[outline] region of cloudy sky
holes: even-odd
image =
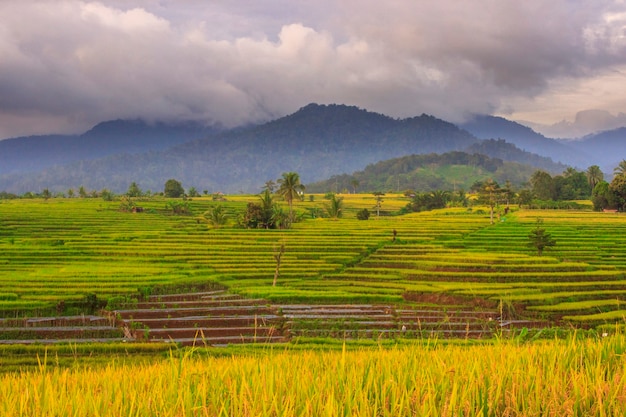
[[[80,133],[101,120],[141,117],[150,120],[198,120],[231,126],[284,116],[311,102],[348,104],[396,117],[407,117],[426,113],[451,121],[460,121],[474,113],[496,114],[515,120],[548,125],[557,124],[561,130],[582,131],[580,126],[609,127],[626,124],[626,2],[622,0],[434,0],[102,0],[0,0],[0,138],[41,133]]]

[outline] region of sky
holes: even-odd
[[[169,121],[190,120],[233,126],[270,120],[290,114],[309,103],[352,105],[398,118],[428,114],[453,122],[461,122],[475,114],[492,114],[525,123],[552,137],[578,136],[597,130],[626,126],[626,2],[622,0],[385,0],[100,0],[0,0],[0,138],[47,133],[81,133],[101,121],[121,118]]]

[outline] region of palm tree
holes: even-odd
[[[271,193],[273,193],[276,186],[276,184],[273,180],[269,180],[265,182],[263,189],[268,191]]]
[[[282,178],[277,180],[279,187],[276,193],[283,198],[288,203],[289,209],[289,218],[290,222],[293,222],[293,200],[299,197],[300,192],[304,191],[305,187],[304,185],[300,183],[300,178],[298,173],[294,172],[287,172],[282,174]]]
[[[335,193],[331,193],[328,197],[329,202],[324,206],[330,218],[335,219],[342,217],[343,211],[343,197],[337,197]]]
[[[586,174],[588,182],[592,190],[593,192],[593,190],[598,183],[604,180],[604,175],[599,166],[597,165],[592,165],[587,169]]]
[[[430,193],[430,202],[433,209],[438,208],[445,208],[450,198],[450,193],[447,191],[439,190],[435,190]]]
[[[617,176],[626,175],[626,160],[622,160],[618,165],[618,166],[614,168],[614,175]]]
[[[202,215],[208,222],[216,228],[218,228],[226,223],[228,219],[228,216],[224,210],[223,206],[219,205],[213,206],[208,210]]]

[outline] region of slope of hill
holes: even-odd
[[[194,122],[177,123],[173,124],[160,122],[151,124],[141,120],[115,120],[101,123],[85,133],[80,135],[50,135],[15,138],[0,141],[0,174],[17,174],[40,171],[49,167],[62,165],[77,161],[101,158],[120,153],[139,153],[163,150],[181,143],[204,136],[217,131],[219,127],[206,127]]]
[[[480,139],[503,139],[523,150],[550,158],[554,161],[581,168],[585,168],[596,163],[586,152],[581,149],[577,149],[571,146],[566,142],[560,141],[546,137],[521,124],[499,117],[483,115],[479,115],[466,122],[458,125],[462,128],[468,131]]]
[[[484,155],[455,151],[441,154],[410,155],[399,158],[395,158],[368,165],[365,169],[351,174],[336,175],[327,180],[307,185],[307,191],[314,192],[335,192],[354,191],[355,187],[360,192],[399,192],[410,189],[418,191],[449,190],[459,189],[468,190],[477,181],[483,181],[490,178],[503,185],[507,180],[518,187],[525,183],[537,168],[532,166],[513,162],[506,162],[496,158],[491,158]]]

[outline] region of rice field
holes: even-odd
[[[446,295],[452,297],[452,306],[476,307],[480,305],[506,306],[509,315],[547,319],[576,326],[592,326],[623,321],[626,261],[626,217],[620,214],[595,213],[588,211],[514,211],[492,226],[484,210],[459,208],[394,216],[371,217],[369,221],[356,220],[355,212],[363,208],[373,209],[376,200],[370,195],[345,195],[345,217],[335,220],[309,215],[324,208],[322,195],[295,204],[303,219],[288,230],[250,230],[233,228],[236,217],[255,196],[228,196],[225,202],[200,197],[189,201],[190,215],[174,215],[167,208],[167,200],[155,198],[139,202],[145,210],[141,213],[119,212],[119,202],[87,199],[13,200],[0,202],[0,314],[4,316],[55,314],[74,314],[105,306],[109,298],[144,295],[166,288],[218,285],[244,297],[265,299],[269,303],[382,303],[414,306],[440,304]],[[528,233],[539,216],[558,244],[540,257],[528,246]],[[216,203],[222,205],[230,218],[228,225],[213,229],[198,217]],[[382,206],[389,214],[400,209],[409,201],[401,195],[386,195]],[[285,245],[277,286],[272,286],[276,265],[273,254],[279,244]]]
[[[37,370],[0,374],[0,413],[4,416],[223,416],[461,416],[617,416],[626,413],[625,337],[618,335],[601,339],[569,339],[531,343],[500,342],[475,346],[444,344],[431,340],[411,345],[348,350],[345,344],[338,350],[309,349],[298,351],[268,348],[254,353],[221,357],[207,356],[204,351],[173,352],[168,359],[151,363],[127,362],[123,359],[99,366],[62,368],[55,366],[53,357],[42,356]]]
[[[624,304],[626,260],[626,216],[582,211],[514,211],[492,226],[484,210],[450,209],[357,221],[356,211],[375,205],[372,195],[346,196],[345,218],[334,220],[311,216],[324,206],[322,196],[296,204],[304,219],[289,230],[249,230],[233,228],[235,218],[255,196],[229,196],[223,203],[200,197],[189,202],[191,215],[173,215],[167,208],[165,199],[142,200],[143,213],[119,212],[119,203],[94,199],[0,200],[0,314],[4,323],[19,322],[37,323],[28,332],[63,331],[66,324],[81,321],[85,333],[102,326],[111,343],[2,346],[0,360],[0,414],[4,416],[246,416],[334,416],[345,415],[410,416],[546,416],[626,415]],[[229,295],[255,301],[255,316],[238,318],[254,322],[254,339],[260,310],[273,319],[279,313],[303,334],[288,343],[181,349],[169,343],[126,343],[116,328],[87,313],[104,308],[118,308],[132,301],[135,307],[160,325],[175,320],[176,309],[194,303],[167,293],[214,287],[226,289]],[[480,340],[401,337],[433,321],[453,333],[454,314],[470,314],[478,327],[493,324],[486,310],[510,319],[546,320],[568,335],[557,339],[551,328],[532,334],[523,328],[506,336]],[[399,337],[372,337],[355,340],[305,336],[342,321],[357,334],[375,321]],[[558,245],[539,257],[526,243],[538,216]],[[217,203],[231,216],[228,225],[215,229],[200,220],[199,215]],[[383,204],[388,215],[402,208],[408,201],[401,195],[387,195]],[[276,265],[273,254],[280,243],[286,246],[276,287],[272,286]],[[308,313],[318,320],[323,315],[339,314],[337,322],[303,321]],[[203,319],[208,323],[228,321],[220,315]],[[357,320],[349,316],[355,309],[368,312]],[[5,329],[0,336],[10,337],[15,330]],[[423,317],[424,311],[437,312],[432,318]],[[36,328],[54,322],[58,328]],[[159,317],[159,309],[172,317]],[[467,336],[470,327],[458,330]]]

